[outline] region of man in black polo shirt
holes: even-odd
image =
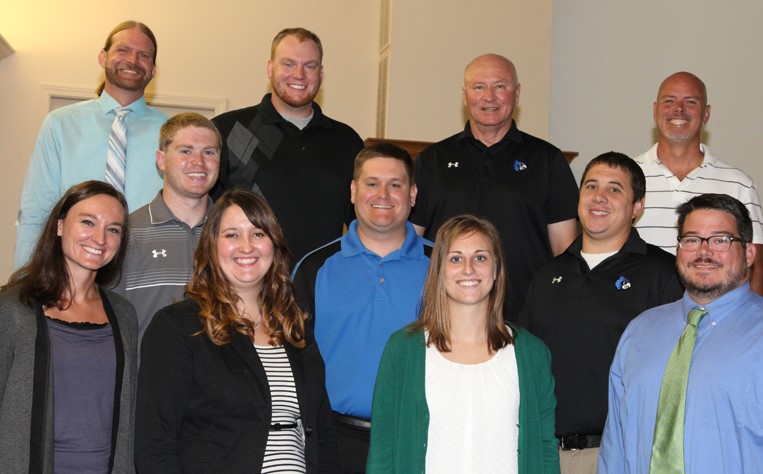
[[[674,257],[657,247],[644,242],[632,224],[643,210],[646,182],[642,170],[632,159],[620,153],[608,152],[593,159],[586,167],[579,192],[578,214],[583,232],[562,255],[555,258],[536,273],[527,295],[527,299],[519,322],[547,344],[552,354],[552,369],[556,382],[557,413],[556,418],[557,435],[561,440],[560,460],[563,474],[587,474],[596,472],[599,445],[607,414],[608,374],[619,339],[629,322],[646,309],[680,299],[683,290],[676,275]]]
[[[415,179],[419,188],[418,200],[411,217],[418,233],[433,241],[442,222],[455,215],[469,213],[489,219],[500,232],[509,273],[510,286],[507,299],[510,307],[509,319],[515,321],[523,304],[526,291],[534,272],[554,256],[563,252],[576,236],[576,209],[577,191],[573,175],[560,150],[548,143],[518,130],[512,116],[520,91],[516,70],[512,62],[500,55],[488,54],[476,58],[467,66],[464,74],[463,97],[470,116],[464,131],[431,146],[422,152],[416,163]]]
[[[212,194],[215,199],[230,187],[250,189],[264,196],[278,218],[295,261],[313,249],[342,235],[343,225],[348,215],[349,187],[353,174],[354,158],[363,147],[363,141],[353,129],[324,115],[314,99],[319,90],[323,75],[322,63],[323,51],[321,41],[314,33],[302,28],[291,28],[280,31],[273,40],[267,70],[273,93],[266,94],[259,105],[225,113],[213,119],[223,138],[219,180]]]

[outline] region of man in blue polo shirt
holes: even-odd
[[[355,161],[350,194],[357,218],[351,223],[347,234],[306,255],[296,266],[293,275],[299,301],[311,315],[310,324],[314,325],[315,335],[326,364],[326,384],[337,422],[337,439],[342,472],[364,472],[368,448],[373,389],[381,354],[389,336],[396,330],[415,319],[433,244],[418,235],[407,219],[415,202],[417,190],[413,180],[413,163],[409,154],[395,145],[377,144],[361,150]]]

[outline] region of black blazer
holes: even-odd
[[[271,399],[265,371],[250,338],[236,333],[231,344],[216,346],[205,333],[195,335],[203,328],[197,315],[199,308],[195,303],[186,300],[161,309],[154,317],[145,334],[142,342],[136,414],[135,460],[138,473],[245,473],[260,472],[271,421]],[[314,341],[309,341],[304,350],[285,344],[294,377],[306,437],[305,456],[308,473],[338,472],[333,419],[330,405],[325,389],[325,369],[323,360]]]

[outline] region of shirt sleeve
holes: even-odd
[[[61,165],[59,133],[58,127],[53,117],[48,115],[42,125],[27,170],[21,194],[16,233],[16,241],[14,261],[14,268],[17,269],[26,263],[31,255],[41,232],[42,228],[48,217],[50,212],[60,197],[61,192],[60,187]]]
[[[598,474],[621,474],[626,472],[624,440],[621,422],[620,406],[624,395],[624,388],[622,382],[623,349],[622,343],[625,339],[625,333],[621,339],[621,344],[617,349],[613,363],[610,370],[608,396],[608,413],[602,438],[598,463]]]
[[[395,472],[395,433],[399,427],[395,426],[398,418],[395,403],[398,397],[396,395],[401,389],[397,387],[396,369],[404,370],[404,366],[399,358],[394,338],[389,340],[382,355],[374,389],[370,442],[367,465],[367,474],[386,474]]]
[[[428,223],[428,202],[430,187],[429,177],[432,173],[427,173],[424,169],[424,165],[427,160],[426,153],[422,152],[415,161],[414,166],[414,176],[417,189],[416,203],[411,212],[410,219],[413,224],[426,228]]]
[[[763,209],[761,206],[756,186],[753,182],[751,186],[747,188],[744,196],[740,200],[744,202],[750,214],[753,228],[753,244],[763,244]]]
[[[545,207],[546,213],[546,223],[551,224],[577,218],[578,187],[571,169],[561,151],[556,151],[549,167],[549,188],[550,192],[547,199]]]
[[[144,473],[182,473],[180,454],[180,441],[178,437],[194,386],[193,381],[193,355],[188,336],[175,322],[174,318],[162,310],[157,315],[147,329],[141,344],[141,362],[138,386],[135,427],[135,460],[137,471]]]

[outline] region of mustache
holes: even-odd
[[[723,266],[720,262],[714,259],[706,257],[699,257],[695,259],[688,263],[688,266],[693,266],[697,264],[711,264],[721,266]]]
[[[146,70],[141,65],[134,63],[129,62],[125,62],[116,66],[115,69],[118,71],[127,71],[138,72],[144,75],[146,74]]]

